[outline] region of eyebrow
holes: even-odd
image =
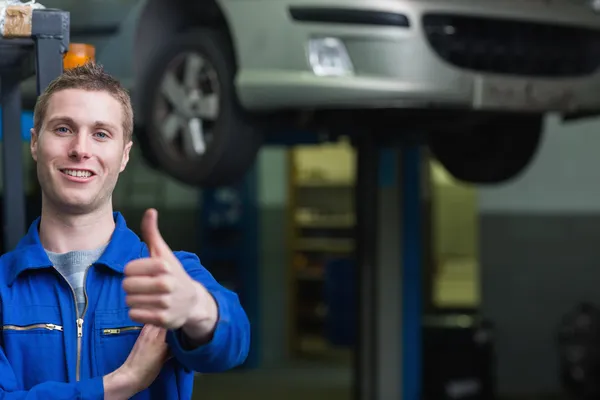
[[[49,119],[48,124],[50,125],[62,123],[74,126],[78,125],[71,117],[65,116],[59,116]],[[116,126],[110,123],[102,121],[95,121],[92,125],[96,128],[104,128],[110,130],[117,130]]]
[[[64,116],[56,116],[58,117],[54,117],[48,120],[48,125],[56,124],[61,123],[65,123],[71,125],[76,125],[75,121],[72,118]]]

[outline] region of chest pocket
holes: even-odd
[[[15,373],[23,388],[27,389],[39,383],[49,380],[62,381],[66,379],[65,334],[59,308],[48,306],[29,306],[4,304],[2,312],[2,338],[4,351]],[[70,333],[76,335],[75,331]]]
[[[138,337],[143,325],[133,321],[128,317],[128,308],[121,308],[109,310],[96,310],[95,317],[94,334],[96,367],[98,372],[103,375],[110,373],[118,368],[124,363],[131,351]]]

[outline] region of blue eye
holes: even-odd
[[[108,138],[108,135],[104,132],[97,132],[95,135],[99,136],[100,138],[104,139]]]
[[[58,127],[56,130],[57,132],[62,133],[68,133],[69,131],[70,130],[66,127]]]

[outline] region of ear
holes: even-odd
[[[127,165],[129,160],[130,152],[133,142],[129,141],[125,146],[124,148],[121,165],[120,172],[123,172]]]
[[[31,135],[30,142],[30,149],[33,160],[37,162],[37,146],[39,137],[35,130],[32,128],[30,131],[30,137]]]

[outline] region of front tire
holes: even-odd
[[[459,128],[442,132],[435,132],[429,135],[428,144],[431,152],[453,177],[460,181],[474,184],[487,185],[503,183],[514,179],[524,171],[535,157],[541,141],[543,128],[543,116],[539,115],[519,114],[499,117],[495,117],[463,129]]]
[[[202,28],[180,33],[157,48],[148,65],[148,69],[140,89],[142,127],[137,135],[143,155],[148,161],[179,181],[195,186],[208,187],[229,185],[240,180],[253,163],[262,141],[260,129],[241,108],[235,92],[234,81],[236,66],[231,43],[226,34],[217,29]]]

